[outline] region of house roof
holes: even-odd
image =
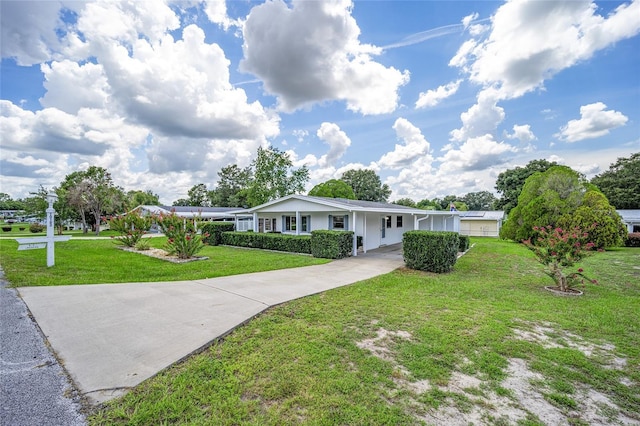
[[[234,216],[230,213],[238,210],[238,208],[222,207],[211,207],[189,206],[164,206],[144,205],[140,205],[133,210],[141,209],[149,212],[153,214],[170,214],[174,211],[178,216],[185,217],[196,217],[198,216],[203,218],[226,217],[232,217]]]
[[[624,222],[640,222],[640,210],[628,209],[624,209],[619,210],[615,210],[622,218]]]
[[[428,211],[400,205],[395,204],[369,201],[322,197],[293,194],[249,209],[244,212],[238,211],[234,213],[251,213],[259,211],[264,208],[278,204],[291,199],[294,199],[316,204],[322,205],[335,210],[357,211],[368,212],[420,214],[455,214],[458,212],[440,211]]]
[[[460,219],[463,220],[503,220],[505,215],[505,211],[460,211]]]

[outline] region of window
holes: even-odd
[[[283,216],[283,232],[295,232],[297,229],[297,221],[296,216]],[[310,232],[310,216],[300,216],[300,232]]]
[[[401,216],[397,216],[396,225],[397,228],[402,228],[403,226],[403,217]]]
[[[345,223],[344,216],[332,216],[332,229],[345,229]]]
[[[387,216],[385,217],[386,221],[386,228],[388,229],[392,228],[392,218],[391,216]]]
[[[276,230],[276,219],[274,218],[259,218],[258,223],[259,223],[259,227],[258,231],[261,232],[271,232]]]

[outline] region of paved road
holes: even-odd
[[[8,288],[1,270],[0,273],[0,425],[7,426],[56,426],[63,425],[68,426],[85,425],[85,420],[82,414],[80,401],[67,376],[49,349],[38,327],[32,320],[23,301],[19,298],[15,289]]]
[[[349,284],[392,271],[403,264],[399,245],[370,252],[365,256],[353,257],[321,265],[201,280],[172,282],[82,285],[51,287],[21,287],[19,291],[40,327],[82,394],[92,403],[100,403],[121,395],[132,387],[224,335],[269,307],[291,300]]]

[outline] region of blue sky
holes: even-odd
[[[21,199],[40,185],[50,188],[59,184],[68,173],[95,165],[106,167],[124,190],[151,189],[167,204],[185,196],[191,186],[202,182],[213,190],[219,169],[231,164],[249,165],[259,146],[274,146],[288,153],[296,165],[310,168],[309,188],[354,168],[373,168],[392,189],[392,200],[408,196],[414,200],[493,189],[498,173],[538,158],[558,161],[591,176],[606,170],[613,161],[640,150],[640,1],[482,1],[227,1],[126,2],[0,1],[2,51],[0,113],[1,132],[0,191]]]

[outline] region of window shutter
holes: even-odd
[[[285,215],[282,215],[282,223],[281,232],[285,232],[286,228],[286,222]]]
[[[332,221],[333,217],[334,216],[330,215],[328,217],[328,228],[326,229],[331,230],[333,229],[332,225]]]
[[[349,217],[350,216],[346,215],[344,217],[344,230],[347,231],[349,230]]]
[[[308,232],[312,231],[311,230],[311,216],[310,215],[306,216],[307,218],[307,226],[305,231]]]

